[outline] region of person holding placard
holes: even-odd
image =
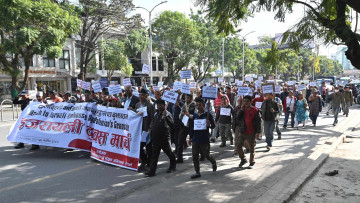
[[[247,162],[242,146],[247,142],[249,146],[250,156],[250,160],[249,168],[253,167],[255,163],[254,159],[255,153],[256,138],[261,131],[261,120],[259,110],[251,105],[251,96],[246,95],[243,99],[243,104],[237,116],[237,121],[239,128],[240,134],[238,143],[236,143],[238,151],[239,157],[241,160],[239,167],[242,168]]]
[[[181,125],[180,133],[178,139],[177,148],[176,153],[177,151],[177,158],[176,162],[179,163],[183,163],[183,155],[184,145],[186,141],[186,139],[189,133],[189,126],[188,121],[192,119],[195,112],[196,105],[194,101],[193,100],[193,96],[191,93],[190,95],[186,94],[185,97],[185,103],[182,108],[181,113],[179,118],[183,121]],[[186,123],[185,120],[188,120]],[[188,118],[183,118],[186,117]]]
[[[261,110],[262,118],[264,122],[263,121],[264,131],[265,136],[266,138],[267,148],[269,151],[271,147],[274,139],[273,134],[274,128],[275,130],[276,119],[278,119],[278,116],[279,110],[277,102],[272,98],[272,94],[270,93],[268,94],[267,95],[266,100],[262,103]]]
[[[233,108],[230,104],[229,104],[227,96],[222,96],[221,98],[222,104],[218,111],[217,110],[216,119],[217,124],[218,122],[220,133],[221,139],[222,143],[221,143],[220,147],[225,147],[226,145],[226,140],[228,137],[230,141],[230,145],[233,145],[233,138],[231,130],[232,118],[233,113],[234,115]]]
[[[296,109],[296,97],[293,96],[293,92],[291,91],[289,91],[289,95],[287,98],[286,96],[284,108],[285,113],[285,117],[283,126],[286,130],[287,126],[288,121],[290,115],[291,117],[291,127],[294,128],[295,120],[294,120]]]
[[[192,141],[192,152],[193,162],[195,170],[195,174],[190,177],[193,179],[201,177],[200,170],[199,153],[203,156],[208,160],[209,160],[212,165],[213,172],[217,171],[217,165],[215,160],[210,154],[210,140],[209,142],[210,137],[209,128],[215,128],[215,124],[213,116],[207,112],[205,112],[205,104],[202,98],[195,98],[197,113],[194,113],[193,120],[189,121],[190,137]]]
[[[139,102],[135,105],[136,111],[137,109],[137,114],[143,116],[142,131],[143,132],[148,132],[152,120],[155,113],[155,109],[151,102],[148,99],[148,93],[146,90],[142,88],[139,93]],[[140,165],[138,170],[140,171],[144,170],[145,166],[150,167],[151,153],[152,153],[151,142],[147,143],[145,142],[141,142],[140,147],[140,153],[141,165]],[[145,147],[146,151],[144,149]]]
[[[151,158],[150,169],[144,175],[148,177],[155,176],[159,156],[162,149],[170,160],[170,166],[166,172],[171,173],[176,170],[176,161],[175,154],[173,153],[169,142],[171,129],[174,123],[171,115],[165,108],[165,101],[161,99],[157,99],[157,108],[158,112],[155,113],[154,118],[151,123],[148,133],[150,137],[152,145],[152,154]]]

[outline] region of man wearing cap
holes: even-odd
[[[155,176],[156,171],[158,159],[160,154],[160,151],[163,150],[165,154],[169,157],[170,161],[170,166],[166,172],[169,173],[176,171],[176,159],[174,153],[173,153],[169,142],[171,129],[173,126],[173,120],[171,115],[165,108],[165,101],[161,99],[157,99],[157,110],[158,110],[155,114],[150,126],[148,133],[150,137],[152,144],[152,153],[150,165],[150,170],[144,174],[148,177]]]
[[[47,104],[45,103],[47,103],[46,100],[43,99],[43,92],[38,91],[36,94],[36,101],[39,102]]]
[[[155,109],[151,102],[148,99],[148,92],[144,89],[142,88],[139,93],[139,102],[135,105],[136,111],[137,111],[139,115],[143,116],[142,131],[147,133],[149,130],[151,122],[153,119],[155,113]],[[152,150],[151,146],[151,142],[147,143],[145,142],[141,142],[140,149],[140,154],[141,164],[139,168],[139,171],[144,170],[145,166],[150,167],[151,154]],[[143,149],[146,148],[146,151]]]
[[[352,106],[354,101],[353,100],[353,95],[351,91],[350,92],[350,88],[349,86],[345,86],[345,89],[343,93],[344,98],[345,102],[344,111],[344,116],[345,114],[347,118],[348,117],[349,111],[349,107]]]
[[[335,87],[335,92],[327,96],[332,99],[332,107],[334,115],[334,121],[333,125],[335,126],[338,122],[338,114],[340,110],[340,105],[344,105],[345,103],[344,99],[343,94],[339,92],[339,87]]]
[[[26,90],[25,90],[21,92],[21,94],[16,97],[13,101],[13,104],[20,104],[21,106],[21,110],[23,111],[27,106],[30,102],[31,101],[29,97],[29,92]],[[24,143],[18,143],[15,147],[15,149],[25,148],[24,147]],[[31,149],[29,150],[36,150],[40,148],[39,145],[32,145]],[[20,100],[19,101],[19,96],[21,96],[22,99]]]

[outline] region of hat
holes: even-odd
[[[148,94],[148,92],[144,89],[142,88],[139,93],[140,94]]]
[[[23,90],[25,91],[22,91],[20,95],[29,95],[29,94],[28,90]]]
[[[157,99],[156,102],[158,104],[164,104],[165,106],[165,101],[161,99]]]
[[[70,91],[66,91],[65,90],[64,95],[69,94],[71,97],[71,92]]]
[[[43,96],[43,92],[39,91],[36,93],[36,96],[41,96],[42,97]]]

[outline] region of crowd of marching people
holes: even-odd
[[[264,94],[260,87],[251,82],[247,82],[240,86],[252,88],[248,95],[238,95],[238,88],[236,84],[230,85],[210,84],[217,87],[217,96],[215,100],[206,99],[202,97],[202,89],[205,84],[199,86],[197,90],[191,91],[191,94],[182,94],[181,90],[177,90],[179,96],[175,104],[166,102],[162,98],[164,91],[172,91],[171,87],[164,87],[156,88],[147,86],[144,79],[144,86],[136,87],[126,86],[120,94],[110,96],[104,87],[102,92],[95,93],[89,90],[83,91],[79,88],[74,95],[70,92],[58,93],[54,91],[42,92],[37,92],[35,101],[44,103],[63,102],[73,103],[92,102],[108,107],[123,108],[133,111],[140,115],[145,113],[139,110],[146,108],[146,115],[143,119],[142,130],[150,135],[150,142],[141,142],[140,151],[140,165],[138,170],[148,176],[155,176],[159,156],[161,149],[170,158],[170,166],[166,172],[170,173],[176,170],[176,165],[184,162],[184,152],[190,144],[192,148],[192,159],[195,170],[195,174],[191,176],[192,179],[201,177],[200,170],[200,162],[206,159],[211,163],[213,171],[217,171],[217,163],[210,153],[210,143],[218,142],[221,148],[229,145],[234,147],[234,154],[240,158],[239,168],[248,163],[248,168],[253,168],[255,164],[255,148],[257,140],[265,139],[267,149],[271,150],[274,140],[274,130],[277,134],[277,139],[281,139],[281,126],[279,122],[279,117],[284,115],[283,130],[290,128],[297,130],[301,127],[305,129],[309,118],[313,126],[316,126],[319,113],[324,111],[328,116],[331,112],[334,117],[333,126],[337,124],[340,111],[346,118],[349,114],[349,107],[353,105],[356,100],[357,92],[353,85],[329,84],[324,82],[318,86],[311,86],[307,84],[305,89],[297,90],[297,86],[306,84],[297,83],[292,85],[285,83],[281,85],[280,92],[268,93]],[[23,91],[18,97],[13,100],[13,104],[21,104],[21,110],[25,109],[31,100],[27,91]],[[202,121],[206,123],[206,128],[197,128],[197,124]],[[23,143],[19,143],[14,147],[17,149],[25,147]],[[41,147],[33,144],[30,150],[36,150]],[[245,158],[247,153],[250,159]],[[189,119],[184,121],[184,116]]]

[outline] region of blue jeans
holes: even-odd
[[[288,122],[289,117],[289,113],[291,116],[291,127],[294,127],[295,122],[294,119],[295,113],[288,111],[287,110],[285,114],[284,125],[282,126],[286,127]]]
[[[334,123],[338,121],[338,114],[340,111],[340,107],[333,107],[334,119]]]
[[[272,146],[272,143],[274,139],[273,134],[273,132],[275,128],[275,121],[264,121],[264,133],[266,138],[266,142],[268,146]]]

